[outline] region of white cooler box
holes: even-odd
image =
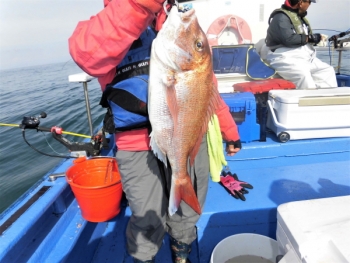
[[[267,103],[268,109],[267,127],[275,132],[281,142],[285,142],[292,140],[314,138],[339,137],[345,137],[350,136],[350,87],[340,87],[338,88],[299,90],[273,90],[269,91],[269,97]]]
[[[278,244],[279,255],[285,255],[278,263],[296,263],[300,262],[307,263],[343,263],[350,262],[350,196],[336,197],[292,202],[279,205],[277,211],[277,230],[276,237]]]

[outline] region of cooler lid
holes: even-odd
[[[350,88],[344,87],[340,87],[336,88],[332,88],[300,90],[273,90],[269,91],[269,100],[273,100],[277,101],[281,103],[290,104],[298,104],[301,106],[310,106],[333,105],[345,105],[350,104]]]
[[[267,79],[265,80],[254,80],[246,82],[240,83],[235,83],[233,86],[235,91],[248,92],[252,92],[253,94],[262,93],[266,93],[270,91],[271,90],[278,90],[295,89],[295,84],[292,82],[282,79]]]
[[[325,262],[350,262],[350,196],[335,197],[292,202],[279,205],[277,211],[277,220],[286,234],[296,252],[303,261],[312,263]]]

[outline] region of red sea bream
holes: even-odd
[[[177,210],[182,199],[200,215],[201,209],[187,171],[187,162],[189,157],[192,166],[204,135],[207,130],[209,118],[213,115],[218,101],[219,93],[213,82],[212,62],[210,48],[205,34],[202,30],[193,9],[181,14],[174,6],[166,21],[153,42],[150,63],[149,96],[148,106],[150,121],[152,126],[151,141],[151,147],[156,156],[166,164],[168,158],[172,171],[172,178],[169,202],[169,214],[173,215]]]

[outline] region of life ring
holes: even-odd
[[[238,38],[237,39],[239,44],[252,43],[252,36],[250,28],[247,22],[242,18],[235,15],[230,14],[219,17],[215,20],[212,23],[209,27],[207,31],[207,36],[210,46],[219,45],[219,39],[223,32],[227,29],[232,29]]]

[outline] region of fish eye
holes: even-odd
[[[202,41],[200,40],[196,40],[195,45],[196,49],[198,50],[202,50],[204,46]]]

